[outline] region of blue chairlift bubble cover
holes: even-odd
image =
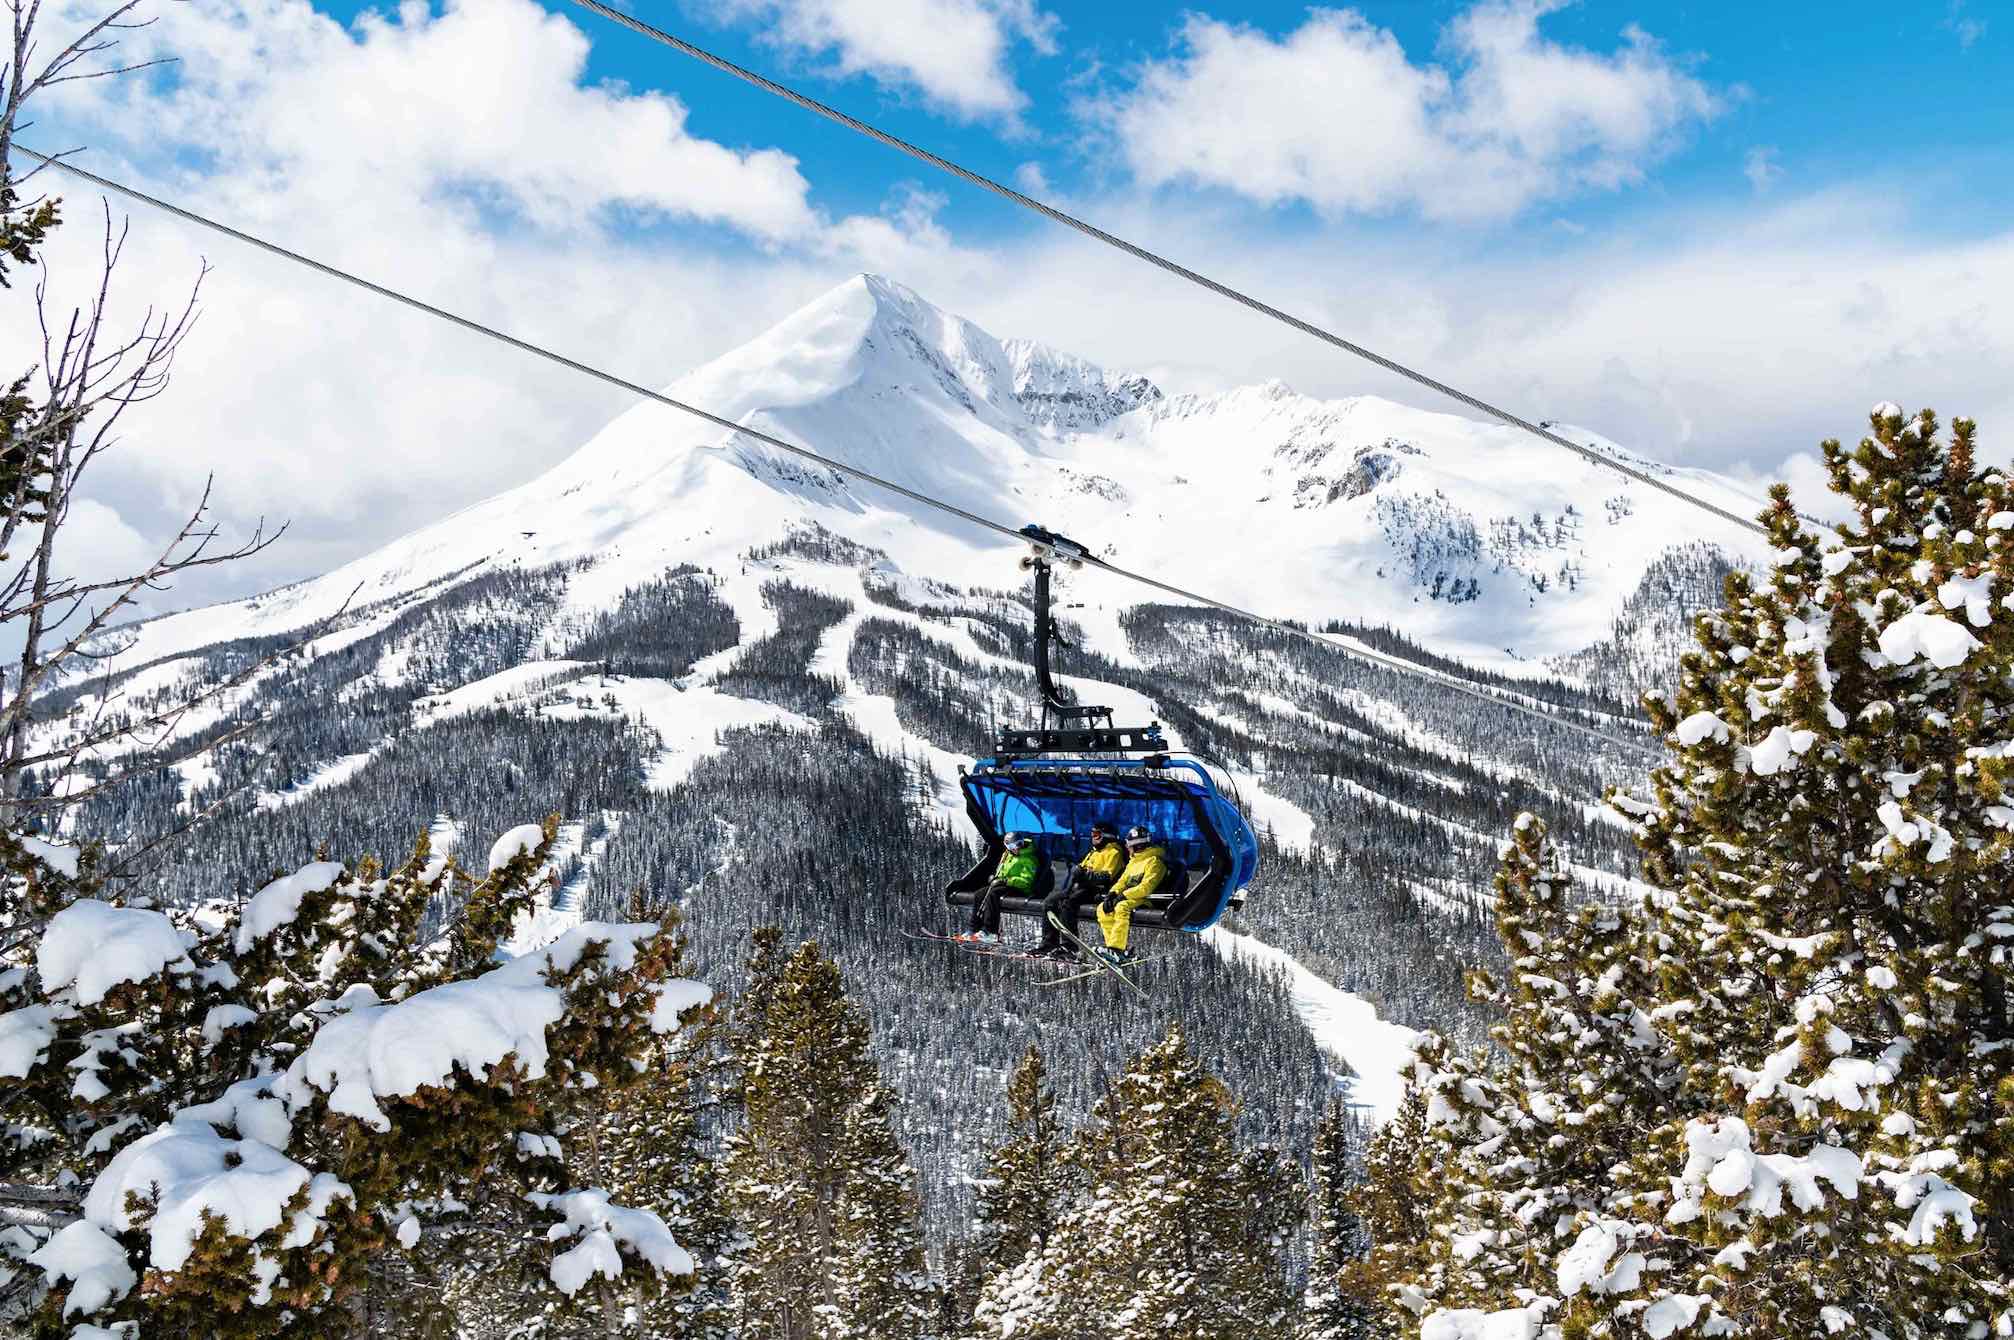
[[[1036,835],[1046,858],[1074,862],[1089,850],[1091,824],[1101,819],[1122,832],[1135,824],[1143,826],[1199,881],[1195,887],[1205,898],[1185,900],[1178,926],[1185,931],[1200,931],[1217,922],[1233,895],[1245,888],[1256,874],[1259,854],[1256,836],[1236,806],[1219,792],[1208,770],[1192,760],[1003,758],[984,760],[961,781],[970,812],[990,850],[1010,831]],[[1200,889],[1204,879],[1222,873],[1209,889]]]

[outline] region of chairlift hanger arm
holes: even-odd
[[[1034,670],[1046,717],[1052,714],[1064,719],[1084,711],[1065,701],[1054,681],[1051,666],[1051,645],[1058,640],[1052,609],[1052,564],[1046,557],[1037,556],[1023,561],[1033,569],[1034,603]]]

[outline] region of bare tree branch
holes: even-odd
[[[151,749],[146,733],[157,730],[167,739],[190,710],[238,686],[234,680],[167,711],[74,735],[62,747],[36,751],[28,743],[35,701],[67,664],[100,659],[102,639],[145,592],[168,589],[183,574],[252,557],[279,540],[286,527],[268,532],[262,519],[249,538],[223,552],[214,548],[221,532],[208,518],[213,479],[175,535],[142,570],[116,578],[85,582],[56,574],[56,542],[89,466],[114,444],[125,411],[165,391],[179,347],[193,327],[206,265],[178,310],[149,310],[125,336],[111,335],[107,317],[112,285],[130,230],[104,207],[99,280],[88,301],[56,321],[45,278],[36,288],[37,317],[42,336],[42,400],[13,447],[43,471],[23,470],[0,530],[0,544],[14,541],[33,524],[34,548],[0,591],[0,622],[24,631],[11,693],[0,695],[0,791],[17,798],[22,770],[62,760],[69,766],[100,746],[128,737]],[[106,789],[103,784],[67,793],[71,803]],[[55,798],[41,798],[28,808],[44,807]]]
[[[141,738],[149,732],[158,732],[157,741],[172,738],[176,727],[190,712],[244,686],[268,668],[308,646],[348,612],[356,594],[355,589],[339,609],[303,630],[298,637],[246,666],[229,679],[212,684],[168,709],[134,720],[125,720],[88,731],[57,749],[8,761],[8,767],[23,769],[61,760],[72,765],[98,746],[122,740],[138,741],[143,749],[153,749],[154,743]],[[145,766],[132,769],[126,776],[170,766],[233,739],[241,730],[197,745],[183,753],[169,755],[151,754]],[[45,802],[0,795],[0,807],[32,807]],[[109,695],[100,697],[94,719],[102,719],[112,700]],[[105,788],[95,786],[90,795]]]

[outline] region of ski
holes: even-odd
[[[949,945],[974,956],[1028,962],[1053,963],[1060,967],[1070,967],[1076,964],[1029,952],[961,940],[955,935],[919,930],[904,933],[906,938],[925,942]]]
[[[1038,985],[1054,985],[1077,981],[1099,976],[1108,971],[1117,971],[1114,966],[1100,962],[1098,966],[1088,971],[1077,972],[1067,976],[1045,979],[1037,982]],[[1164,953],[1129,960],[1124,966],[1128,970],[1142,965],[1175,957],[1174,953]]]
[[[1050,912],[1048,921],[1091,962],[1095,964],[1098,971],[1108,973],[1126,985],[1144,1000],[1152,999],[1149,994],[1116,966],[1106,962],[1080,937],[1055,914]]]

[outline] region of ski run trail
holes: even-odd
[[[422,730],[477,712],[508,708],[564,719],[617,715],[637,721],[655,735],[658,749],[646,764],[646,785],[667,792],[686,782],[701,761],[725,751],[720,737],[732,729],[765,725],[815,733],[817,722],[772,704],[723,693],[712,684],[747,648],[778,630],[778,619],[761,595],[764,584],[781,579],[847,601],[852,609],[823,635],[807,669],[843,686],[832,707],[886,757],[911,763],[931,783],[914,794],[919,816],[970,843],[978,841],[956,780],[968,760],[905,728],[893,697],[868,691],[849,671],[849,658],[857,636],[870,620],[904,626],[970,662],[1020,676],[1027,668],[982,647],[965,622],[906,611],[871,599],[861,571],[785,558],[749,563],[722,578],[715,594],[734,611],[740,628],[736,644],[704,658],[679,680],[600,676],[597,663],[538,658],[413,702],[413,727]],[[1321,1050],[1336,1063],[1350,1101],[1363,1104],[1382,1122],[1394,1111],[1413,1033],[1379,1019],[1373,1004],[1328,982],[1281,949],[1250,936],[1216,928],[1202,937],[1225,959],[1259,972],[1286,974],[1298,1014]],[[580,904],[594,870],[627,816],[607,811],[592,841],[582,819],[563,823],[548,860],[549,882],[534,910],[520,917],[499,955],[515,958],[541,949],[581,922]],[[1315,827],[1307,812],[1266,790],[1262,776],[1236,770],[1230,774],[1256,828],[1269,827],[1282,847],[1306,850]],[[260,793],[254,803],[265,809],[294,805],[343,785],[374,763],[388,745],[330,760],[284,789]],[[1109,704],[1123,720],[1161,720],[1160,707],[1143,693],[1109,682],[1059,675],[1079,695]],[[1137,663],[1113,609],[1089,605],[1072,610],[1089,643],[1123,664]],[[385,625],[382,616],[310,644],[310,654],[326,654]],[[180,764],[187,798],[216,776],[205,755]],[[129,696],[170,686],[185,667],[173,663],[155,669],[156,682],[124,687]],[[444,816],[432,831],[437,849],[450,852],[464,835]],[[383,680],[403,674],[404,649],[392,648],[374,671]],[[606,598],[605,591],[570,590],[566,606],[586,606]],[[1491,841],[1484,834],[1458,830],[1469,841]]]
[[[1417,1031],[1381,1020],[1372,1004],[1358,995],[1336,987],[1285,952],[1253,937],[1216,927],[1203,933],[1203,938],[1227,960],[1286,975],[1296,1010],[1319,1049],[1355,1073],[1347,1082],[1346,1101],[1367,1106],[1378,1125],[1393,1117],[1403,1096],[1405,1070],[1411,1063]]]
[[[967,661],[1020,674],[1026,667],[983,649],[960,621],[945,622],[870,601],[859,573],[822,566],[791,571],[791,580],[852,602],[854,609],[824,635],[809,668],[845,686],[835,706],[882,754],[919,761],[933,775],[933,791],[918,805],[926,817],[948,822],[953,832],[969,841],[977,841],[955,780],[965,760],[902,727],[893,698],[866,692],[848,672],[849,654],[861,626],[872,618],[903,625],[948,647]],[[1396,1112],[1416,1035],[1413,1030],[1380,1020],[1374,1004],[1327,981],[1283,950],[1252,936],[1216,927],[1200,937],[1228,961],[1262,973],[1285,974],[1296,1011],[1318,1047],[1337,1064],[1347,1101],[1365,1106],[1380,1125]],[[1314,820],[1297,806],[1266,792],[1256,775],[1232,772],[1255,826],[1270,823],[1280,845],[1305,849],[1313,836]],[[1084,697],[1109,705],[1125,720],[1158,720],[1162,715],[1152,700],[1128,688],[1103,681],[1058,676]],[[1080,619],[1093,646],[1101,633],[1117,636],[1131,658],[1116,620]]]
[[[548,859],[548,880],[538,906],[517,919],[510,937],[499,950],[501,956],[516,958],[545,947],[582,922],[580,903],[593,873],[612,839],[620,832],[626,815],[613,811],[602,812],[602,832],[591,842],[585,842],[586,824],[578,822],[567,823],[560,828]],[[556,875],[568,860],[578,860],[577,870],[562,884]]]

